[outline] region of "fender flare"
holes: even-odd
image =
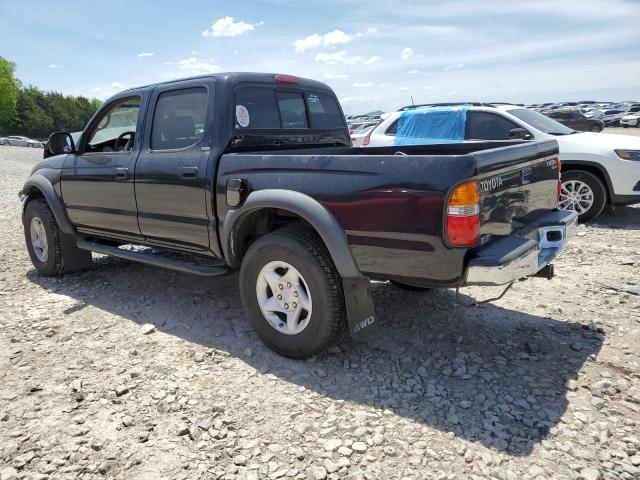
[[[356,265],[344,230],[331,213],[316,200],[300,192],[282,189],[265,189],[250,193],[240,208],[229,210],[225,217],[221,233],[223,252],[227,263],[234,266],[237,262],[234,247],[234,228],[245,214],[264,208],[287,210],[296,214],[308,222],[317,232],[326,246],[342,278],[357,278],[363,276]]]
[[[234,252],[234,228],[241,217],[250,212],[263,208],[287,210],[303,218],[314,228],[325,244],[342,280],[345,304],[350,333],[354,340],[366,338],[374,329],[370,328],[375,322],[375,310],[370,288],[370,281],[359,270],[352,254],[345,231],[332,214],[316,200],[302,193],[283,189],[266,189],[250,193],[242,206],[228,211],[221,229],[222,248],[227,263],[233,266],[237,264]]]
[[[39,174],[35,174],[26,182],[22,189],[23,199],[23,209],[25,208],[29,197],[29,192],[31,188],[35,188],[41,192],[48,204],[61,231],[66,234],[76,234],[75,229],[67,216],[62,199],[59,196],[55,191],[50,181],[44,176]]]

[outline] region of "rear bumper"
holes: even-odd
[[[577,226],[578,213],[570,211],[552,211],[537,221],[524,227],[517,231],[480,249],[477,256],[470,261],[465,276],[465,285],[503,285],[527,277],[534,275],[548,265],[564,248],[567,242],[575,233]]]

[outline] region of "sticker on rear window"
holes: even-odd
[[[249,126],[250,122],[250,118],[248,110],[244,105],[236,105],[236,116],[237,122],[239,126],[245,128]]]
[[[310,94],[308,98],[308,101],[311,103],[316,103],[320,102],[320,100],[318,96],[314,94]]]

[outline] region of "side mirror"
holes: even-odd
[[[69,153],[73,153],[75,150],[75,145],[72,137],[69,133],[65,132],[55,132],[49,136],[47,144],[48,149],[52,155],[56,155]]]
[[[514,139],[529,140],[533,137],[532,136],[526,129],[522,128],[514,128],[510,130],[509,129],[508,135],[510,139]]]

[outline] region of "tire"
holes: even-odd
[[[597,125],[595,125],[591,127],[590,131],[596,133],[602,132],[603,128]]]
[[[583,223],[593,219],[600,215],[606,206],[607,200],[607,191],[605,186],[601,180],[596,176],[589,172],[581,170],[570,170],[562,173],[562,191],[560,201],[560,208],[577,211],[579,214],[578,220]],[[584,194],[583,198],[588,201],[589,193],[581,185],[586,187],[590,190],[592,199],[590,207],[580,202],[572,202],[568,195],[577,189]]]
[[[265,235],[252,244],[244,257],[240,272],[240,290],[243,306],[249,322],[256,333],[272,350],[284,356],[299,359],[307,358],[338,342],[346,332],[347,325],[341,279],[326,248],[315,234],[302,230],[280,230]],[[287,322],[284,307],[291,308],[299,298],[296,311],[300,311],[298,320]],[[269,305],[275,309],[264,313],[262,309],[269,310]],[[304,310],[303,305],[308,305],[309,310]],[[298,280],[289,282],[293,277]]]
[[[418,285],[413,285],[409,283],[399,282],[394,280],[390,280],[390,283],[394,286],[403,290],[411,291],[415,291],[417,292],[419,291],[424,292],[432,290],[433,289],[429,287],[425,287]]]
[[[91,253],[77,248],[74,237],[61,232],[53,215],[46,201],[42,199],[34,199],[27,204],[23,217],[23,224],[27,249],[33,265],[38,273],[44,276],[55,276],[89,267],[92,263]],[[34,235],[40,226],[44,234],[44,248],[39,247],[34,240]]]

